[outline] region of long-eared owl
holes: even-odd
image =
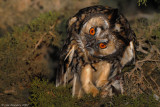
[[[136,37],[134,33],[131,29],[129,24],[126,18],[116,9],[110,7],[106,7],[98,5],[97,6],[93,6],[82,9],[79,12],[69,19],[67,29],[68,35],[61,52],[60,59],[59,68],[56,75],[56,86],[70,84],[72,85],[72,96],[82,97],[84,93],[91,94],[95,97],[98,93],[102,96],[107,96],[107,95],[111,96],[118,93],[123,93],[123,75],[121,75],[121,71],[124,66],[135,59],[135,51]]]

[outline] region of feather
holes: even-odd
[[[88,59],[85,47],[84,42],[83,44],[82,39],[80,35],[78,35],[75,31],[74,34],[76,38],[75,39],[78,45],[78,46],[84,54],[85,60],[87,63],[88,61]]]
[[[71,62],[72,61],[75,49],[75,45],[73,45],[71,49],[69,51],[64,60],[65,61],[69,56],[69,66]]]

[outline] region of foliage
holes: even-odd
[[[139,45],[144,45],[145,43],[151,46],[154,45],[159,49],[160,49],[160,18],[159,20],[160,15],[158,14],[159,15],[154,15],[154,18],[149,20],[144,18],[138,19],[136,20],[132,26],[136,34],[138,42],[139,42]],[[144,50],[149,51],[149,47],[143,46]],[[144,43],[141,42],[144,41]]]
[[[138,6],[145,5],[146,5],[147,1],[148,0],[138,0],[137,4],[138,2]]]
[[[48,66],[51,65],[53,59],[56,63],[56,61],[55,57],[51,58],[50,54],[51,54],[53,50],[56,53],[51,56],[55,55],[56,56],[58,52],[59,51],[55,50],[61,46],[62,40],[62,34],[61,34],[53,29],[56,28],[58,29],[58,24],[61,24],[61,21],[63,21],[63,17],[60,22],[59,19],[60,15],[57,13],[48,12],[50,13],[43,14],[39,16],[39,17],[35,19],[29,24],[23,27],[14,27],[13,32],[7,35],[0,38],[0,72],[1,76],[0,80],[3,82],[0,82],[1,86],[3,86],[1,90],[12,89],[12,88],[16,90],[18,92],[22,92],[23,93],[19,93],[19,96],[23,96],[25,100],[26,98],[24,97],[28,95],[24,95],[22,90],[27,90],[30,84],[30,80],[35,77],[43,78],[49,78],[53,69]],[[0,99],[2,102],[3,100],[4,99]],[[53,47],[57,47],[57,48],[53,48]]]
[[[152,95],[148,95],[142,94],[140,95],[136,98],[135,99],[130,96],[123,95],[115,96],[112,98],[101,98],[100,96],[94,97],[93,97],[90,95],[85,95],[82,99],[72,98],[71,93],[71,86],[62,87],[64,86],[59,87],[55,87],[54,84],[48,82],[48,81],[35,78],[32,83],[31,86],[30,90],[31,94],[30,101],[30,105],[34,106],[47,107],[55,107],[59,106],[64,107],[86,107],[86,106],[90,107],[95,106],[95,107],[104,106],[112,106],[117,107],[132,106],[136,107],[145,106],[151,106],[155,107],[156,106],[160,103],[154,99]]]
[[[58,16],[55,15],[57,14],[49,13],[48,14],[44,14],[42,15],[38,18],[32,21],[29,25],[22,28],[15,27],[13,32],[12,34],[8,34],[7,36],[0,38],[0,49],[1,49],[0,53],[1,61],[0,66],[5,67],[5,68],[0,69],[4,72],[7,70],[5,69],[11,68],[13,69],[15,65],[14,64],[18,62],[19,60],[22,65],[23,60],[27,55],[31,54],[34,50],[37,42],[44,34],[45,33],[49,33],[50,30],[54,30],[49,28],[51,27],[50,26],[54,25],[55,21],[56,21]],[[53,42],[52,44],[57,46],[59,46],[59,44],[54,44],[54,42],[55,41],[45,41],[49,43],[48,44],[51,42]],[[58,36],[56,36],[57,38],[55,39],[59,39]],[[8,70],[11,71],[16,71],[14,70]],[[9,67],[6,66],[8,65]]]
[[[62,87],[58,87],[56,88],[54,84],[50,83],[47,83],[49,82],[44,80],[40,81],[40,79],[36,78],[35,78],[32,83],[31,85],[30,92],[31,92],[30,103],[33,106],[47,107],[60,106],[67,107],[71,106],[70,107],[74,106],[74,103],[76,99],[72,98],[71,94],[71,90],[70,86],[65,87],[67,88]]]

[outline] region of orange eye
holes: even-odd
[[[108,46],[103,43],[100,43],[99,46],[102,50],[103,49],[107,47]]]
[[[92,26],[92,29],[91,27],[89,31],[90,35],[93,35],[91,36],[95,35],[95,30]]]

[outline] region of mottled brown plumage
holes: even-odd
[[[59,69],[57,73],[56,86],[63,84],[65,85],[69,83],[73,85],[73,93],[72,91],[73,96],[82,97],[83,93],[91,93],[94,97],[99,93],[103,96],[107,96],[107,95],[111,96],[117,92],[119,93],[123,93],[122,81],[123,83],[122,77],[121,70],[125,65],[133,60],[135,56],[135,51],[136,37],[134,33],[131,29],[129,24],[126,18],[116,9],[110,7],[98,6],[92,6],[80,10],[77,14],[70,18],[68,25],[68,37],[65,42],[62,50],[60,54],[61,54],[60,61],[60,65]],[[100,93],[100,88],[103,92]]]

